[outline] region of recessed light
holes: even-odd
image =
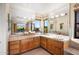
[[[25,16],[24,18],[26,18]]]
[[[63,16],[66,14],[64,13],[59,14],[62,16]]]
[[[54,16],[51,16],[51,18],[54,18]]]
[[[59,17],[59,15],[54,16],[57,17]]]

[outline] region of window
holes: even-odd
[[[36,20],[35,23],[35,28],[40,28],[40,21]]]
[[[34,28],[35,26],[34,30],[37,32],[41,31],[40,30],[40,28],[41,24],[39,20],[35,20],[37,21],[34,21]]]
[[[45,20],[45,26],[48,26],[48,20]]]
[[[74,36],[75,38],[79,38],[79,11],[75,11],[75,26],[74,31],[75,29],[74,33],[75,32]]]
[[[45,20],[44,23],[44,32],[47,33],[48,31],[48,20]]]
[[[25,24],[17,24],[17,32],[23,32],[25,29]]]

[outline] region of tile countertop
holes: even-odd
[[[50,34],[49,32],[48,34],[35,34],[35,35],[11,35],[11,37],[9,38],[9,41],[14,41],[14,40],[21,40],[26,38],[29,38],[30,37],[31,38],[31,37],[37,37],[38,36],[46,37],[51,39],[54,39],[59,41],[64,41],[64,42],[69,41],[70,38],[69,38],[69,36],[65,36],[66,35]],[[11,39],[10,39],[11,38]],[[18,39],[17,39],[18,38]]]
[[[40,35],[12,35],[10,36],[8,41],[12,41],[25,39],[28,38],[26,39],[34,37],[38,37]]]
[[[41,35],[41,36],[53,39],[60,41],[65,41],[63,42],[69,41],[70,37],[69,39],[69,36],[61,35],[56,34],[52,34],[48,33],[48,34]]]

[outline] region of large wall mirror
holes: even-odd
[[[55,33],[64,35],[68,35],[69,37],[69,15],[67,13],[63,16],[61,16],[54,18],[53,18],[49,20],[50,24],[50,31],[51,33]]]

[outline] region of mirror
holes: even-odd
[[[68,19],[69,15],[67,14],[63,15],[65,16],[54,17],[56,18],[50,18],[49,23],[50,21],[50,29],[49,29],[51,33],[55,33],[65,35],[69,35],[69,17]]]

